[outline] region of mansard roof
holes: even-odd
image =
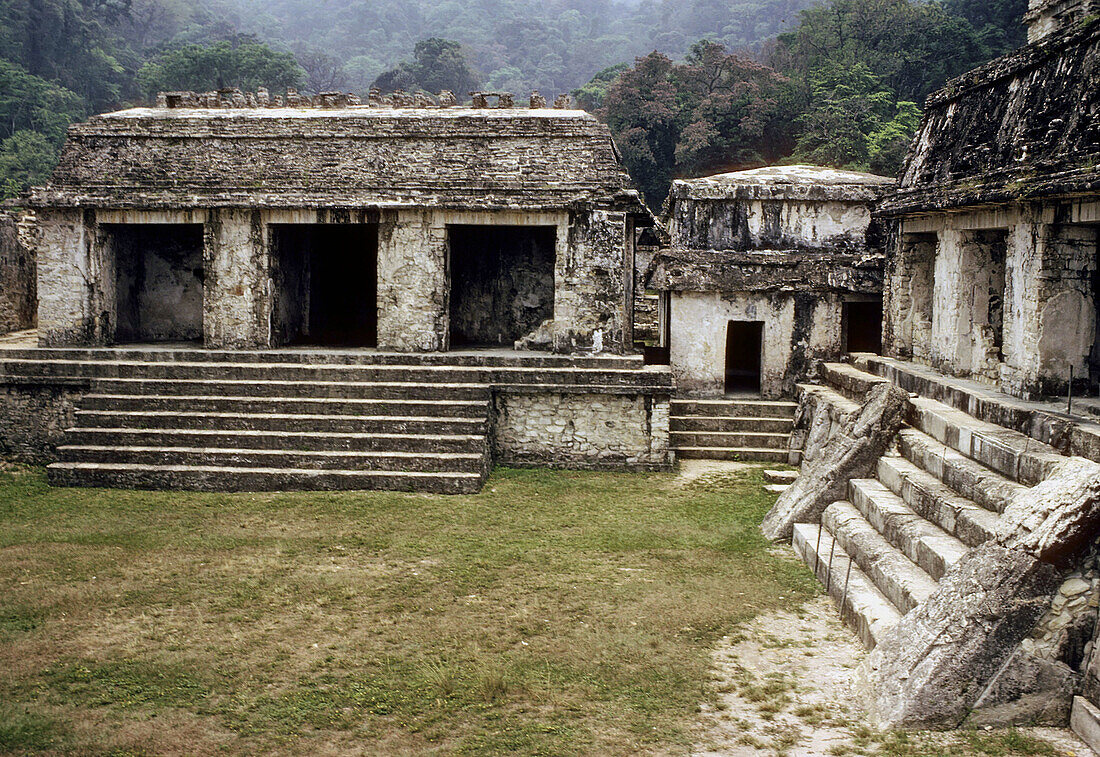
[[[898,192],[883,203],[881,211],[894,214],[920,212],[1059,196],[1078,196],[1100,192],[1100,18],[1094,18],[1042,39],[950,82],[944,89],[929,98],[924,119],[911,149]]]
[[[583,111],[541,108],[408,108],[345,106],[333,109],[276,107],[272,108],[139,108],[102,115],[71,128],[59,165],[46,186],[32,190],[29,205],[40,207],[193,208],[198,207],[446,207],[470,209],[553,209],[585,204],[648,214],[621,163],[607,127]]]

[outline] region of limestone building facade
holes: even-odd
[[[267,348],[293,344],[368,346],[407,352],[440,351],[459,346],[527,346],[560,352],[620,353],[631,348],[634,229],[654,222],[619,162],[608,129],[583,111],[547,107],[536,97],[532,107],[439,107],[425,97],[418,108],[360,104],[341,96],[288,106],[264,96],[222,94],[171,93],[160,98],[161,106],[104,114],[72,128],[56,172],[28,201],[39,214],[39,331],[42,346],[195,341],[211,348]]]
[[[784,166],[745,171],[674,182],[668,202],[671,247],[655,261],[651,282],[661,293],[661,331],[678,388],[682,395],[702,397],[744,392],[775,398],[792,396],[796,383],[808,377],[821,360],[834,360],[847,351],[879,351],[884,242],[872,214],[877,201],[894,187],[894,180],[868,174],[807,166]]]
[[[1097,319],[1100,285],[1097,244],[1100,221],[1100,108],[1100,23],[1085,14],[1089,2],[1031,2],[1031,45],[969,73],[929,98],[925,116],[900,183],[900,191],[883,202],[881,213],[897,223],[886,287],[885,347],[890,356],[921,362],[951,375],[983,381],[1021,398],[1064,393],[1072,377],[1079,390],[1096,387],[1100,377]]]
[[[0,453],[48,466],[53,484],[206,490],[381,489],[466,493],[478,491],[494,464],[628,470],[667,470],[675,459],[669,445],[671,373],[632,354],[636,242],[656,221],[631,185],[606,126],[561,98],[550,109],[539,95],[519,109],[507,95],[477,95],[473,107],[457,107],[453,96],[372,95],[365,105],[353,96],[229,92],[162,94],[157,105],[98,116],[72,127],[55,173],[25,201],[37,211],[38,345],[0,349]]]

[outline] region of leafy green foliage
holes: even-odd
[[[143,66],[137,74],[143,92],[150,96],[159,91],[176,90],[206,91],[235,86],[250,92],[262,87],[275,91],[297,86],[304,77],[304,72],[291,53],[276,52],[264,44],[247,39],[231,41],[221,41],[209,46],[190,44],[168,50]]]
[[[704,41],[693,46],[685,63],[677,64],[658,52],[638,60],[635,66],[622,72],[609,87],[600,112],[615,135],[626,165],[651,204],[660,205],[675,175],[698,174],[722,169],[756,165],[779,157],[774,148],[782,143],[781,104],[784,79],[773,70],[741,56],[728,54],[722,45]]]
[[[413,61],[402,62],[399,66],[383,73],[375,80],[374,85],[385,91],[403,90],[408,91],[423,90],[434,94],[448,89],[462,99],[466,93],[480,86],[479,78],[469,63],[465,52],[458,42],[437,38],[432,38],[416,43]]]
[[[42,183],[49,175],[57,161],[57,149],[43,133],[27,130],[21,130],[0,142],[0,176],[4,182],[0,186],[0,197],[6,198],[15,197],[34,184]]]

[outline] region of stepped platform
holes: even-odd
[[[878,460],[871,477],[850,480],[845,500],[835,502],[824,511],[820,522],[795,525],[793,546],[838,604],[841,614],[870,649],[907,613],[913,610],[935,591],[942,576],[971,550],[993,537],[1001,514],[1016,494],[1042,481],[1065,458],[1063,451],[1037,437],[1054,427],[1052,410],[1038,403],[1023,403],[979,387],[965,386],[931,372],[873,356],[858,356],[854,364],[826,364],[822,372],[826,385],[802,388],[827,404],[838,417],[852,413],[876,385],[890,380],[912,393],[906,426],[899,432],[895,449]],[[993,421],[1011,419],[1008,426]]]
[[[790,461],[790,441],[797,404],[792,402],[773,401],[756,398],[674,399],[671,404],[670,430],[672,447],[680,458],[785,463]]]
[[[36,348],[16,339],[0,346],[0,383],[12,415],[35,420],[38,411],[56,454],[47,470],[54,485],[223,491],[382,489],[460,494],[479,491],[495,459],[538,461],[559,466],[659,469],[670,467],[665,420],[673,383],[668,368],[647,367],[638,356],[570,356],[490,350],[413,354],[360,350],[293,349],[260,351],[217,351],[182,345],[99,348]],[[562,440],[549,415],[576,425],[601,428],[602,439],[582,430],[584,449],[573,439]],[[637,448],[638,428],[650,430],[649,446]],[[0,427],[0,437],[19,436],[18,430]],[[51,431],[51,413],[62,428]]]

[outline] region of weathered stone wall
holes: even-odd
[[[674,246],[693,249],[734,250],[816,248],[852,249],[865,247],[872,220],[872,204],[832,201],[801,202],[790,200],[754,200],[713,200],[680,201],[675,204],[671,221]]]
[[[9,383],[0,383],[0,458],[36,465],[43,465],[56,461],[56,447],[62,443],[64,430],[74,427],[76,404],[89,390],[88,382],[64,383]]]
[[[36,320],[37,296],[35,257],[21,233],[20,220],[16,215],[0,211],[0,334],[32,328]]]
[[[671,363],[680,393],[686,396],[721,396],[724,392],[726,360],[726,334],[729,321],[759,321],[764,323],[763,350],[761,365],[761,388],[764,398],[792,396],[796,382],[806,379],[817,361],[838,359],[842,346],[842,302],[840,296],[829,294],[682,292],[673,292],[671,302],[671,326],[670,345]]]
[[[896,241],[887,289],[885,347],[891,356],[922,361],[948,374],[997,383],[1004,391],[1023,397],[1064,392],[1072,372],[1076,380],[1086,381],[1100,354],[1097,350],[1097,262],[1100,221],[1100,202],[1079,201],[1007,206],[998,210],[936,215],[904,221]]]
[[[672,461],[669,445],[669,397],[664,395],[636,394],[588,394],[544,392],[535,394],[501,392],[495,397],[493,428],[495,458],[498,464],[517,466],[560,467],[587,469],[622,469],[657,470],[669,468]]]
[[[624,344],[624,316],[627,286],[624,277],[624,263],[627,253],[627,219],[627,213],[595,210],[590,212],[573,212],[570,216],[565,250],[560,245],[555,274],[555,299],[553,337],[553,351],[560,353],[582,351],[619,353],[631,346]]]

